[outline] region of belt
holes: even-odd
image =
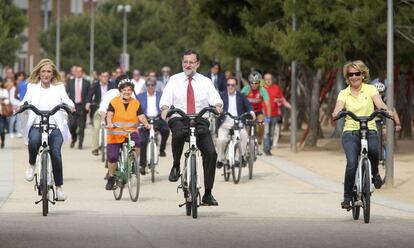
[[[360,133],[360,130],[354,130],[352,131],[346,131],[343,133],[350,133],[354,135],[360,135],[361,131]],[[377,132],[378,131],[373,130],[368,130],[368,134],[375,134],[376,136]]]

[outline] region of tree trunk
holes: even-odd
[[[319,68],[316,73],[316,76],[313,78],[311,86],[311,98],[309,116],[309,133],[305,141],[304,146],[307,147],[315,147],[317,143],[318,136],[320,124],[319,123],[319,104],[320,106],[319,100],[321,84],[322,80],[323,72],[322,68]]]

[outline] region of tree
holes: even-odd
[[[16,57],[16,52],[21,46],[23,38],[20,34],[21,34],[26,24],[26,20],[22,12],[14,5],[12,0],[0,0],[0,6],[2,6],[0,9],[0,52],[1,50],[0,63],[2,65],[10,65],[15,61]]]

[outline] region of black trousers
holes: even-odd
[[[83,104],[75,104],[76,112],[71,115],[69,115],[69,128],[72,138],[72,142],[76,142],[78,139],[78,135],[79,137],[79,143],[77,144],[82,145],[83,143],[84,137],[84,133],[86,122],[87,113]],[[77,134],[77,131],[78,127],[79,129]]]
[[[155,121],[154,126],[155,131],[159,131],[161,135],[161,141],[159,149],[160,152],[165,151],[167,140],[170,132],[167,123],[163,120],[159,120]],[[141,138],[140,145],[140,166],[145,167],[147,163],[146,155],[147,151],[147,145],[149,141],[149,130],[144,129],[140,129],[140,140]]]
[[[196,143],[198,148],[201,152],[203,163],[204,179],[204,183],[205,189],[210,190],[213,188],[214,183],[216,166],[217,156],[217,152],[216,152],[212,137],[209,130],[209,124],[208,120],[204,119],[197,122],[197,126],[196,130],[197,136],[197,141]],[[174,163],[173,166],[180,168],[180,161],[183,150],[184,144],[189,134],[189,125],[182,118],[176,117],[171,119],[168,123],[172,132],[172,150]]]

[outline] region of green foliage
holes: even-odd
[[[12,0],[0,0],[0,52],[1,50],[0,63],[2,65],[8,65],[12,64],[15,60],[16,55],[16,51],[20,48],[24,37],[20,36],[26,24],[26,20],[22,12],[14,5]]]

